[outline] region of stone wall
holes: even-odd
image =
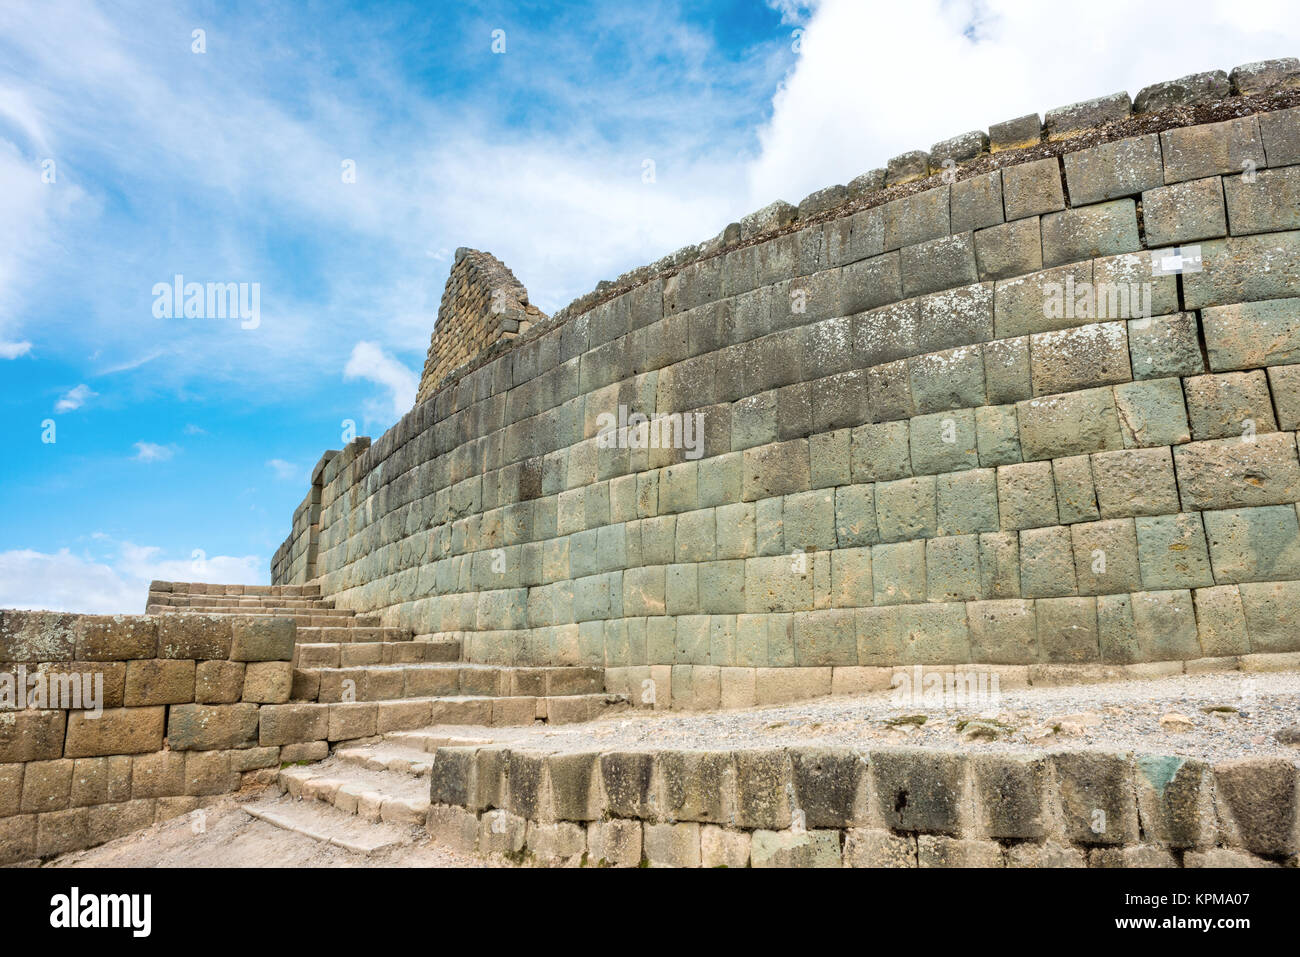
[[[316,579],[340,606],[381,613],[386,624],[461,637],[470,662],[604,665],[609,690],[638,687],[652,672],[670,676],[672,700],[713,707],[773,668],[801,673],[806,689],[829,690],[839,670],[904,663],[1098,667],[1300,651],[1300,458],[1300,64],[1292,59],[1191,78],[1031,116],[954,139],[792,204],[775,203],[699,245],[624,276],[451,374],[375,444],[332,458],[323,469]],[[681,448],[647,447],[648,424],[603,431],[622,412],[700,417],[700,458]]]
[[[429,828],[436,840],[459,849],[597,866],[756,867],[1154,867],[1295,866],[1300,848],[1300,770],[1286,758],[1248,758],[1212,764],[1181,756],[1075,751],[1033,754],[965,753],[928,749],[775,748],[728,751],[671,750],[557,754],[500,747],[441,747],[433,758]]]
[[[252,779],[265,784],[282,762],[324,757],[328,746],[297,743],[310,738],[282,734],[267,708],[289,700],[295,628],[292,619],[191,616],[95,616],[4,610],[0,616],[0,695],[10,695],[23,680],[79,676],[79,681],[103,681],[98,712],[88,698],[0,699],[0,865],[100,844],[141,827],[193,811],[208,797],[235,791]]]
[[[499,341],[512,339],[544,316],[537,308],[529,304],[527,290],[506,266],[490,254],[462,247],[456,250],[454,263],[443,294],[417,398],[419,403],[430,397],[449,374],[474,359]]]

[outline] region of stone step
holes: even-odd
[[[424,728],[386,733],[378,744],[366,746],[379,748],[385,746],[399,747],[406,753],[422,752],[431,757],[441,747],[468,747],[489,745],[494,743],[493,733],[490,728],[467,728],[461,734],[449,735],[445,730],[437,728]]]
[[[187,608],[192,607],[286,609],[308,610],[319,609],[334,609],[334,599],[306,598],[259,598],[232,596],[177,596],[164,594],[150,593],[147,603],[171,607]]]
[[[416,777],[428,778],[433,760],[433,753],[403,742],[386,740],[373,744],[346,746],[340,745],[335,752],[334,758],[343,764],[365,768],[371,771],[396,773]]]
[[[299,800],[281,792],[279,796],[266,798],[240,806],[249,815],[273,826],[365,856],[369,856],[424,840],[424,821],[417,824],[407,823],[419,815],[418,809],[395,804],[388,811],[388,820],[384,820],[382,800],[380,806],[380,819],[376,822],[339,808],[328,802]],[[403,817],[399,823],[395,817]]]
[[[429,806],[429,782],[426,776],[390,770],[386,767],[372,769],[359,762],[343,760],[333,756],[315,765],[284,768],[279,772],[277,783],[282,792],[303,800],[320,800],[370,821],[423,825]],[[384,811],[386,804],[390,808],[386,817]]]
[[[410,631],[396,628],[383,628],[376,625],[356,625],[355,620],[350,624],[332,621],[327,625],[299,625],[297,632],[298,643],[353,643],[376,642],[411,642],[413,637]]]
[[[604,673],[602,668],[557,666],[530,668],[450,662],[407,663],[346,667],[299,668],[295,675],[295,688],[309,686],[318,681],[317,693],[311,697],[322,702],[395,700],[405,698],[451,695],[550,697],[599,693],[604,690]]]
[[[356,616],[352,610],[327,608],[310,609],[304,608],[277,608],[214,606],[205,605],[185,606],[149,604],[146,609],[146,614],[186,614],[248,617],[252,616],[287,617],[302,620],[315,618],[328,619],[337,619],[343,622],[354,620]]]
[[[306,669],[359,667],[383,664],[453,662],[458,660],[460,649],[458,644],[439,642],[419,642],[411,640],[409,635],[394,640],[372,641],[303,642],[302,632],[316,629],[299,629],[299,641],[295,648],[293,662],[295,668]]]
[[[479,727],[528,726],[537,721],[560,724],[591,720],[628,709],[631,703],[627,695],[610,693],[554,696],[434,695],[373,701],[339,702],[317,702],[299,692],[299,685],[295,683],[295,700],[282,708],[327,709],[330,717],[330,741],[351,741],[373,738],[376,733],[387,733],[445,726],[475,726]]]
[[[154,580],[149,585],[149,592],[180,595],[197,594],[278,597],[316,597],[320,595],[320,585],[316,583],[297,585],[281,585],[265,586],[178,582],[169,582]]]

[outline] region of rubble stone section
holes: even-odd
[[[1234,72],[1228,100],[1201,102],[1202,80],[1188,77],[1189,103],[1135,118],[1127,93],[1052,112],[1047,141],[966,159],[954,178],[934,175],[834,205],[855,191],[826,191],[800,208],[778,203],[722,234],[721,247],[653,267],[638,285],[613,286],[450,377],[372,445],[359,440],[323,464],[315,581],[338,606],[381,617],[385,625],[461,641],[464,662],[500,666],[604,668],[607,689],[659,707],[739,707],[829,693],[841,673],[896,664],[1013,666],[1090,675],[1140,665],[1300,652],[1300,457],[1300,364],[1300,226],[1294,203],[1300,124],[1294,61]],[[644,444],[645,429],[619,431],[613,448],[601,444],[602,416],[620,411],[700,416],[700,456]],[[1167,244],[1195,239],[1202,258],[1176,254]],[[977,136],[949,157],[984,148]],[[894,178],[920,169],[911,154]]]
[[[489,253],[462,247],[456,250],[454,263],[443,294],[418,394],[417,401],[423,401],[433,394],[447,376],[499,341],[513,338],[546,316],[529,303],[527,290],[507,267]]]
[[[494,746],[438,747],[431,765],[428,828],[434,838],[458,850],[505,854],[521,860],[592,866],[757,867],[1295,867],[1300,861],[1300,768],[1285,758],[1243,758],[1213,765],[1182,756],[1080,751],[969,754],[914,748],[859,750],[828,747],[723,751],[624,751],[553,754]]]

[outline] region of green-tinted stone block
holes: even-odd
[[[913,470],[919,476],[973,468],[980,464],[977,445],[975,412],[969,409],[913,417],[910,421],[910,442]]]
[[[1000,526],[997,491],[996,474],[993,468],[981,468],[936,476],[937,534],[942,536],[959,535],[998,530]]]
[[[1125,446],[1129,448],[1179,444],[1189,441],[1191,437],[1183,396],[1182,383],[1178,378],[1166,378],[1129,383],[1115,386],[1115,400]]]
[[[1142,661],[1184,660],[1201,655],[1191,591],[1186,590],[1140,592],[1132,595],[1133,618]]]
[[[1142,517],[1136,518],[1136,531],[1143,589],[1150,590],[1175,588],[1203,588],[1214,584],[1202,518],[1199,513],[1181,513],[1172,515]]]
[[[1014,404],[986,406],[975,410],[979,466],[991,467],[1021,462],[1019,431]]]
[[[978,537],[972,534],[930,539],[926,544],[927,597],[929,601],[955,602],[981,598]]]
[[[876,485],[876,508],[877,524],[882,542],[893,542],[933,536],[937,527],[935,479],[932,475],[881,483]]]
[[[1064,527],[1055,527],[1031,529],[1020,532],[1020,578],[1021,596],[1027,598],[1042,598],[1077,595],[1077,588],[1070,530]]]
[[[1079,663],[1095,661],[1099,658],[1096,599],[1091,597],[1043,598],[1035,602],[1038,637],[1045,661],[1056,663]]]
[[[876,605],[894,605],[926,601],[925,541],[915,540],[873,546],[871,555],[874,596]]]
[[[1128,592],[1141,587],[1138,548],[1133,519],[1118,519],[1070,525],[1079,595],[1092,595]]]

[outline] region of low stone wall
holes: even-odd
[[[827,866],[879,867],[990,866],[1297,866],[1300,849],[1300,768],[1285,758],[1247,758],[1213,765],[1179,756],[1077,751],[966,754],[942,750],[814,748],[554,754],[494,747],[439,747],[432,766],[429,829],[435,838],[459,849],[587,865],[716,867]]]
[[[44,857],[99,844],[142,827],[195,810],[210,796],[232,792],[251,782],[263,783],[284,762],[325,757],[326,744],[305,744],[279,733],[267,709],[290,699],[295,626],[293,619],[211,616],[98,616],[0,610],[0,864]]]

